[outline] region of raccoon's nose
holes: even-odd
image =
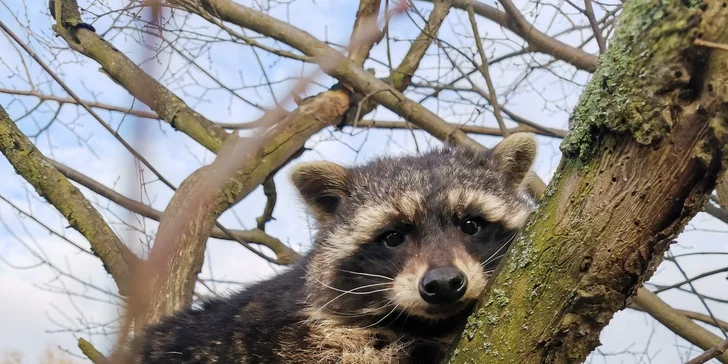
[[[424,274],[419,284],[419,291],[422,298],[427,302],[433,304],[451,303],[456,301],[464,295],[467,287],[467,279],[463,272],[454,267],[448,266],[435,268],[428,271]]]

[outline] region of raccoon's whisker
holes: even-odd
[[[386,315],[376,322],[370,325],[364,327],[362,328],[367,328],[375,326],[379,324],[393,313],[394,313],[399,306],[399,303],[397,303],[393,309]]]
[[[508,244],[504,244],[482,263],[481,262],[481,266],[485,266],[495,260],[498,259],[499,256],[498,255],[507,245]],[[502,256],[503,254],[499,255]]]
[[[381,303],[379,302],[383,302],[385,303],[380,306],[376,307],[372,307],[368,308],[373,312],[377,311],[393,306],[395,303],[396,298],[402,293],[400,292],[392,297],[382,301],[376,302],[376,304]],[[368,314],[371,315],[371,313]]]
[[[348,294],[359,295],[363,295],[384,291],[390,290],[393,288],[379,289],[371,291],[361,292],[356,292],[357,290],[372,287],[379,286],[388,285],[391,283],[385,282],[381,283],[378,283],[362,286],[346,291],[339,291],[343,293],[338,297]]]
[[[368,327],[374,326],[380,323],[393,313],[400,305],[402,303],[401,300],[397,300],[397,296],[398,296],[402,293],[398,293],[389,300],[389,303],[379,308],[380,309],[384,308],[389,306],[396,301],[396,305],[395,306],[389,313],[373,324],[368,326],[363,327],[365,328],[369,328]],[[394,320],[396,320],[406,311],[408,306],[406,304]],[[409,312],[407,317],[408,318],[409,316]]]
[[[377,283],[358,287],[340,294],[321,306],[318,310],[322,309],[339,298],[345,295],[350,294],[359,295],[363,295],[392,290],[393,288],[378,289],[376,290],[364,292],[354,292],[358,290],[376,286],[388,285],[390,283]]]
[[[517,232],[512,234],[511,235],[503,245],[481,264],[483,267],[492,262],[500,258],[505,255],[505,253],[498,256],[496,256],[499,252],[508,246],[517,235]]]
[[[348,273],[360,275],[365,276],[376,277],[381,278],[391,281],[395,280],[393,278],[381,275],[367,273],[351,271],[347,270],[343,270],[339,269],[340,271]]]
[[[482,267],[486,267],[488,264],[505,256],[505,253],[504,253],[497,256],[493,257],[494,258],[481,264]]]
[[[316,277],[312,277],[315,281],[323,286],[332,290],[344,293],[349,293],[351,292],[347,291],[334,287],[328,285],[322,282],[318,279]],[[387,282],[383,282],[385,283],[377,283],[377,285],[379,285],[390,284]]]
[[[393,319],[391,323],[386,326],[388,326],[401,317],[402,314],[406,311],[407,307],[408,306],[404,306],[400,312],[398,316]]]

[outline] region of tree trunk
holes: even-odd
[[[635,0],[626,2],[616,33],[572,116],[573,129],[562,144],[563,159],[544,196],[542,203],[503,261],[450,355],[449,363],[570,363],[583,361],[599,343],[599,335],[616,311],[624,308],[630,298],[655,269],[673,239],[705,203],[724,167],[728,108],[728,52],[705,46],[703,41],[725,43],[728,38],[728,8],[723,1]]]

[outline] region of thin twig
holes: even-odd
[[[692,282],[697,279],[703,277],[721,272],[728,271],[728,267],[703,274],[697,276],[692,278],[689,278],[677,260],[672,261],[686,280],[685,282],[679,284],[678,287],[683,284],[687,283],[692,291],[696,295],[711,317],[714,321],[716,326],[718,327],[725,338],[728,338],[728,335],[721,325],[719,325],[717,319],[710,308],[705,301],[700,295],[697,290],[694,286]],[[672,252],[668,252],[667,254],[670,258],[673,256]]]
[[[29,47],[10,29],[0,20],[0,28],[7,34],[37,62],[66,92],[109,132],[138,160],[144,164],[147,168],[159,178],[159,180],[169,187],[174,189],[174,185],[168,180],[129,144],[87,104],[60,79],[40,58],[33,50]]]
[[[493,108],[495,117],[504,137],[511,135],[505,125],[497,98],[496,92],[489,72],[487,60],[480,37],[472,3],[467,9],[473,32],[476,44],[481,60],[481,65],[479,69],[486,81],[489,92],[488,94],[491,99],[488,100]]]
[[[700,39],[696,39],[694,42],[695,45],[701,46],[719,49],[728,51],[728,44],[725,44],[708,41]]]
[[[267,222],[273,219],[272,215],[274,210],[277,199],[277,194],[274,179],[274,174],[270,174],[265,180],[262,185],[264,194],[267,199],[263,214],[256,219],[257,226],[260,231],[265,231],[265,227]]]
[[[685,363],[688,364],[700,364],[705,363],[712,359],[716,358],[728,350],[728,338],[726,340]]]
[[[585,6],[584,12],[593,30],[593,32],[600,50],[600,54],[603,54],[606,50],[606,41],[602,33],[597,20],[595,16],[591,0],[584,0]]]

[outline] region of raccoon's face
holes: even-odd
[[[507,137],[492,150],[480,153],[459,149],[440,149],[418,156],[379,159],[361,167],[347,168],[328,162],[304,163],[295,168],[291,178],[319,223],[319,230],[308,268],[307,283],[309,314],[314,318],[332,318],[375,325],[410,316],[425,320],[441,320],[461,313],[476,301],[511,240],[527,220],[532,208],[518,188],[534,159],[536,146],[532,134],[519,133]]]

